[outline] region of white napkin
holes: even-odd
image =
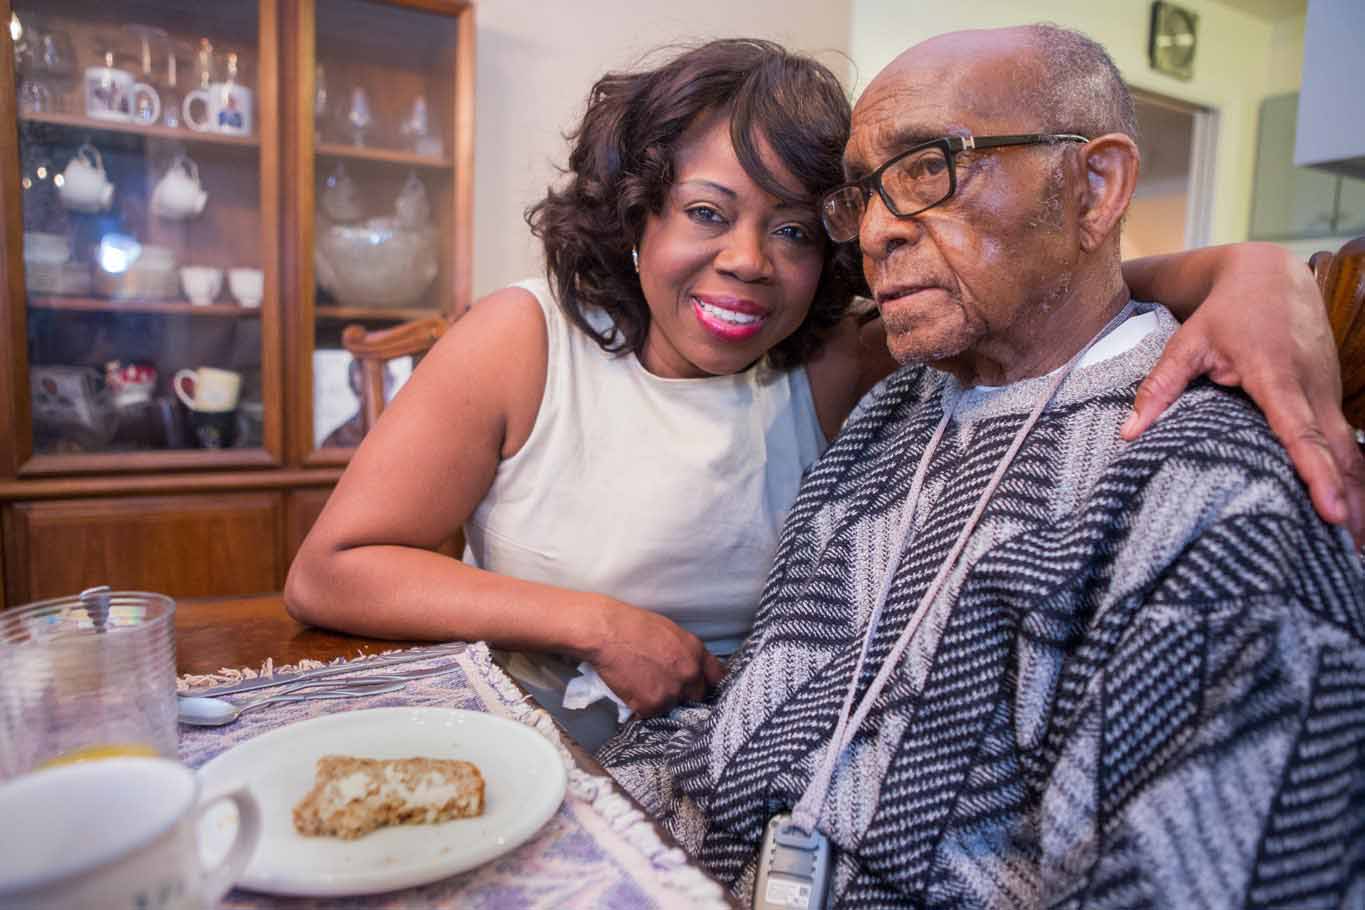
[[[564,707],[570,709],[582,709],[604,698],[609,699],[617,705],[618,722],[624,724],[634,713],[626,704],[601,678],[590,663],[585,661],[578,665],[578,675],[567,683],[562,701]]]

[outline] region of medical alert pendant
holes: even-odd
[[[756,910],[816,910],[824,906],[830,879],[830,846],[827,838],[816,829],[807,834],[795,826],[790,815],[783,813],[773,817],[767,825],[759,855],[752,906]]]

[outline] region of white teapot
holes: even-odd
[[[196,163],[186,155],[178,155],[153,190],[150,205],[153,215],[172,220],[184,220],[198,215],[204,210],[207,200],[207,193],[202,189]]]
[[[59,196],[64,206],[70,210],[89,213],[101,212],[110,208],[113,199],[114,185],[108,180],[99,151],[87,143],[80,147],[65,169],[59,191]]]

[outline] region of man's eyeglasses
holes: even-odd
[[[1073,134],[1023,134],[986,137],[954,136],[937,139],[917,145],[891,158],[870,174],[856,181],[840,186],[824,196],[820,207],[822,221],[830,237],[836,242],[849,242],[858,236],[862,218],[874,191],[880,196],[888,211],[900,219],[910,217],[949,200],[957,190],[955,159],[958,152],[1006,147],[1067,142],[1089,142],[1086,137]]]

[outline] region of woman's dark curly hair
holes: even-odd
[[[729,110],[731,138],[742,167],[763,189],[786,202],[816,206],[822,194],[842,182],[841,156],[849,134],[850,106],[839,80],[822,64],[763,40],[725,39],[693,48],[648,71],[607,74],[593,86],[581,124],[566,137],[572,144],[565,183],[526,211],[527,223],[544,245],[548,277],[568,318],[608,352],[642,351],[651,317],[630,254],[641,235],[648,213],[660,213],[673,178],[673,155],[677,143],[702,114],[717,110]],[[767,354],[772,366],[786,370],[805,362],[844,315],[862,281],[855,249],[826,242],[822,273],[809,314],[798,328]],[[794,196],[765,166],[759,151],[763,140],[803,189],[804,196]],[[594,331],[584,313],[591,306],[609,313],[616,331]]]

